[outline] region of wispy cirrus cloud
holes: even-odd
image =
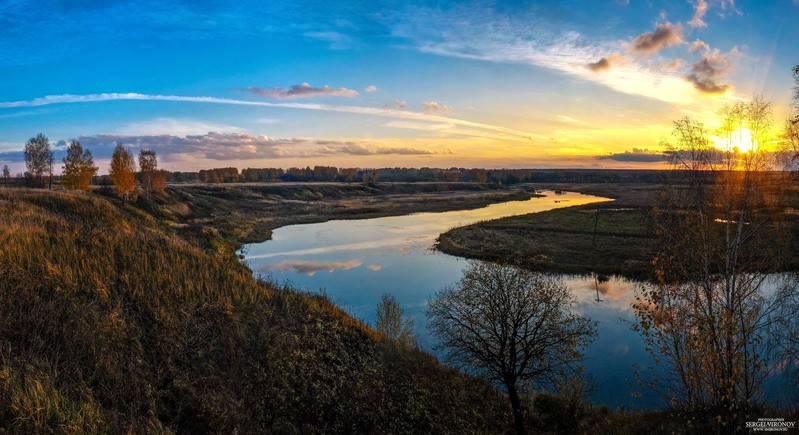
[[[279,108],[318,111],[334,112],[388,118],[407,119],[428,122],[436,122],[497,133],[506,137],[506,139],[529,140],[533,137],[541,137],[538,134],[491,124],[475,122],[467,120],[431,114],[386,108],[355,106],[345,106],[311,103],[278,103],[259,101],[240,100],[207,96],[190,96],[158,95],[134,93],[106,93],[102,94],[73,95],[69,94],[47,96],[28,100],[0,102],[0,109],[7,108],[15,108],[36,107],[57,104],[80,103],[91,103],[122,100],[139,101],[189,102],[190,103]]]
[[[353,44],[353,38],[349,35],[335,31],[317,31],[315,32],[308,32],[304,33],[304,36],[329,43],[329,48],[336,50],[343,50],[351,48]]]
[[[332,88],[326,85],[321,87],[312,87],[308,82],[297,85],[293,85],[288,89],[278,88],[268,88],[250,87],[245,89],[247,92],[264,97],[280,99],[288,99],[305,98],[319,96],[335,96],[354,97],[359,95],[357,91],[343,87],[339,88]]]
[[[680,26],[666,22],[661,24],[652,32],[639,35],[632,40],[608,40],[586,36],[576,31],[563,30],[562,26],[555,26],[532,14],[505,15],[487,7],[472,6],[447,9],[410,8],[393,23],[392,34],[408,41],[413,49],[430,54],[491,62],[524,64],[556,71],[607,87],[622,93],[647,97],[666,102],[687,105],[700,101],[700,94],[680,75],[662,68],[662,61],[650,62],[645,59],[613,64],[611,56],[622,48],[634,53],[654,56],[662,49],[682,42]]]

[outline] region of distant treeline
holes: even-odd
[[[687,181],[689,175],[683,171],[677,170],[588,169],[522,169],[428,168],[382,168],[374,169],[352,168],[339,168],[332,166],[315,166],[303,168],[292,167],[287,169],[277,168],[247,168],[240,171],[236,167],[215,168],[193,172],[187,171],[158,171],[166,176],[166,181],[170,183],[233,183],[256,182],[342,182],[373,183],[377,181],[386,182],[467,182],[486,183],[505,186],[523,183],[657,183]],[[0,184],[21,186],[33,183],[21,174],[16,176],[0,179]],[[92,184],[103,185],[113,185],[109,175],[96,176]],[[53,175],[53,182],[60,182],[61,176]],[[708,182],[712,182],[712,173],[707,173]],[[137,179],[141,179],[141,172],[136,172]]]
[[[171,183],[231,183],[254,182],[347,182],[372,183],[377,181],[386,182],[471,182],[510,185],[521,183],[661,183],[668,179],[679,175],[680,171],[666,170],[621,170],[589,169],[514,169],[434,168],[381,168],[375,169],[353,168],[340,168],[332,166],[309,166],[304,168],[292,167],[287,169],[277,168],[247,168],[240,171],[234,167],[216,168],[191,172],[185,171],[167,172],[167,181]],[[100,184],[110,183],[106,176],[100,176]]]

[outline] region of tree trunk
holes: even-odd
[[[526,434],[526,431],[524,417],[520,399],[514,382],[507,382],[506,386],[508,390],[509,398],[513,412],[515,428],[517,435],[522,435]]]

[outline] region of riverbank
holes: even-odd
[[[231,185],[189,184],[170,185],[165,193],[139,198],[135,205],[158,217],[160,221],[179,230],[187,237],[196,238],[205,231],[217,232],[226,243],[236,248],[242,244],[261,242],[270,239],[272,230],[285,225],[321,222],[338,219],[362,219],[410,214],[420,212],[436,212],[480,208],[495,203],[532,198],[536,193],[522,188],[500,189],[492,185],[473,183],[377,183],[373,185],[350,183],[244,183]],[[97,189],[98,193],[113,198],[111,189]]]
[[[436,247],[447,254],[484,260],[513,261],[533,270],[579,274],[594,272],[605,275],[618,275],[636,279],[648,279],[651,267],[650,261],[654,253],[653,249],[654,235],[651,223],[651,209],[660,186],[649,184],[535,184],[535,188],[556,191],[572,191],[615,199],[613,201],[498,219],[452,229],[440,235]]]

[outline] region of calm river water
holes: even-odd
[[[432,250],[437,235],[451,228],[486,220],[608,200],[603,198],[573,193],[555,194],[547,191],[545,197],[495,204],[480,209],[433,213],[420,213],[402,216],[357,220],[338,220],[321,223],[285,226],[275,230],[270,241],[245,246],[243,250],[247,262],[255,274],[280,282],[288,281],[296,288],[313,292],[323,292],[337,304],[355,317],[374,325],[376,307],[383,293],[391,293],[404,308],[406,315],[413,319],[420,346],[435,353],[436,340],[426,329],[425,307],[428,299],[443,287],[456,283],[468,261]],[[585,374],[594,381],[593,403],[629,408],[649,408],[663,406],[657,398],[636,383],[636,368],[651,366],[651,358],[645,351],[641,338],[631,330],[630,322],[634,317],[630,304],[640,283],[615,277],[599,286],[599,302],[593,277],[563,276],[577,300],[574,310],[598,322],[598,335],[585,353]]]

